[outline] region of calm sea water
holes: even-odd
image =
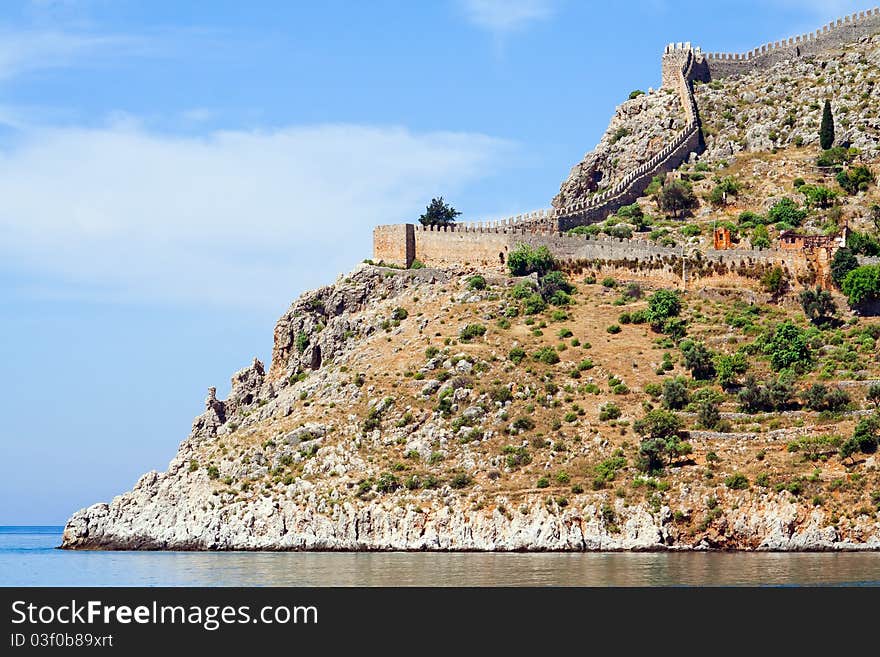
[[[71,552],[54,549],[60,542],[62,527],[0,527],[0,586],[410,586],[576,586],[833,585],[880,586],[880,553],[800,554],[759,553],[755,554],[691,553],[484,554],[402,553],[202,553],[180,552]]]

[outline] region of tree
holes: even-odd
[[[542,297],[546,300],[550,300],[559,292],[569,295],[575,290],[574,286],[569,283],[561,271],[555,270],[549,272],[540,279],[539,284],[539,291]]]
[[[751,240],[751,246],[755,249],[760,249],[769,248],[771,245],[769,237],[769,233],[766,226],[762,224],[755,227],[752,233]]]
[[[776,296],[784,292],[787,286],[787,281],[783,269],[777,265],[765,273],[761,278],[761,282],[766,292]]]
[[[690,401],[690,396],[688,389],[687,380],[682,377],[669,378],[664,380],[662,394],[663,404],[667,409],[676,410],[683,409]]]
[[[804,331],[788,320],[778,324],[772,336],[764,343],[764,351],[770,356],[772,368],[776,371],[788,368],[802,366],[810,361],[810,352]]]
[[[651,295],[648,300],[647,318],[652,325],[661,326],[665,320],[679,315],[681,311],[681,300],[677,292],[672,290],[659,290]]]
[[[681,421],[675,414],[664,410],[656,409],[647,413],[645,417],[638,420],[633,425],[636,432],[643,437],[639,450],[637,465],[640,469],[646,472],[654,472],[660,470],[668,459],[681,455],[685,455],[691,452],[691,446],[687,443],[682,441],[679,435],[682,427]]]
[[[714,377],[715,373],[715,369],[713,359],[713,353],[706,347],[704,343],[688,340],[681,343],[681,348],[685,361],[685,365],[691,372],[694,379],[701,380],[705,380]]]
[[[708,199],[712,205],[718,206],[722,206],[726,205],[729,198],[737,196],[740,190],[740,185],[734,178],[728,176],[720,180],[709,195]]]
[[[832,148],[835,140],[835,133],[834,120],[830,100],[826,99],[823,111],[819,134],[820,140],[820,145],[823,150],[828,150]]]
[[[832,279],[837,286],[841,287],[848,273],[859,266],[858,258],[847,248],[839,248],[835,254],[830,267]]]
[[[690,183],[682,180],[675,180],[663,185],[659,192],[657,201],[660,209],[665,212],[670,214],[676,219],[696,207],[698,202]]]
[[[776,379],[769,379],[765,384],[767,392],[767,398],[772,409],[779,411],[787,409],[791,404],[792,398],[794,394],[794,376],[790,370],[782,371]]]
[[[842,171],[837,174],[836,179],[839,185],[850,195],[854,195],[860,191],[865,191],[875,181],[875,177],[869,168],[863,165],[859,165],[851,168],[846,171]]]
[[[821,325],[826,323],[837,314],[837,308],[832,296],[828,291],[824,290],[817,286],[814,290],[806,289],[801,292],[799,297],[805,316],[813,323],[817,325]]]
[[[455,218],[462,213],[444,202],[443,197],[433,198],[427,207],[426,212],[419,217],[419,222],[424,226],[448,226],[455,223]]]
[[[800,226],[807,215],[806,211],[798,206],[795,201],[787,197],[783,197],[768,210],[767,216],[769,223],[780,223],[795,227]]]
[[[552,254],[546,246],[541,246],[534,248],[524,244],[519,246],[509,254],[507,261],[508,270],[512,276],[525,276],[532,273],[536,273],[541,276],[556,268],[557,264]]]
[[[805,197],[805,203],[808,208],[819,208],[823,209],[831,207],[834,203],[838,195],[836,192],[822,185],[804,185],[800,187],[800,191]]]
[[[769,397],[766,388],[758,383],[754,375],[749,374],[738,394],[738,398],[742,411],[749,413],[753,413],[770,408]]]
[[[855,427],[852,438],[861,452],[866,454],[876,452],[878,445],[878,433],[880,433],[880,419],[876,415],[861,420]]]
[[[724,396],[711,388],[703,388],[694,395],[694,401],[697,406],[697,419],[699,424],[703,427],[710,430],[717,428],[721,420],[720,409],[720,405],[724,400]]]
[[[842,291],[847,295],[850,306],[855,306],[867,301],[880,299],[880,265],[868,265],[855,268],[847,274],[841,286]]]
[[[718,384],[725,389],[729,388],[735,381],[736,375],[745,373],[748,366],[744,353],[738,352],[731,355],[723,354],[716,357],[715,362],[715,367]]]
[[[876,256],[880,255],[880,243],[872,236],[867,233],[852,230],[847,236],[847,248],[857,255]]]

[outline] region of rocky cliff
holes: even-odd
[[[771,432],[752,416],[740,423],[746,433],[692,433],[693,456],[650,478],[634,467],[639,448],[630,428],[651,398],[647,383],[659,378],[667,358],[641,327],[616,336],[604,330],[620,311],[611,288],[583,284],[565,311],[521,316],[515,278],[499,277],[481,282],[465,271],[398,270],[362,265],[332,285],[302,295],[278,321],[270,371],[257,361],[233,376],[230,395],[222,401],[210,390],[204,411],[165,472],[144,474],[131,491],[73,514],[64,530],[63,547],[76,549],[351,550],[565,550],[744,549],[811,550],[880,548],[880,526],[869,495],[879,483],[873,459],[853,465],[830,459],[817,476],[816,465],[788,452],[786,440],[805,431],[796,417]],[[715,312],[724,313],[730,302],[708,303],[696,296],[690,330],[696,334]],[[770,477],[762,486],[730,487],[723,483],[731,472],[744,472],[752,482]],[[837,420],[842,432],[854,421],[846,414]],[[609,402],[620,410],[607,414]]]
[[[569,176],[562,184],[559,192],[552,202],[554,208],[563,208],[590,195],[610,188],[630,171],[636,169],[660,152],[685,126],[687,121],[678,95],[671,90],[658,90],[626,101],[619,106],[599,144],[571,169]]]

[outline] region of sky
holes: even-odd
[[[708,51],[745,51],[763,43],[815,29],[835,17],[874,6],[872,2],[789,0],[581,2],[575,0],[289,1],[69,0],[4,0],[0,5],[0,421],[0,524],[62,524],[73,511],[124,492],[150,469],[164,470],[200,412],[209,385],[226,394],[231,374],[257,357],[269,362],[274,321],[302,291],[330,283],[370,255],[372,226],[414,220],[433,196],[443,196],[471,220],[492,219],[546,207],[571,168],[597,143],[617,105],[633,90],[659,86],[660,55],[666,42],[690,41]]]

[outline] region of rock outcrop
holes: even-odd
[[[402,271],[362,265],[329,287],[302,295],[280,319],[275,330],[275,360],[268,374],[258,360],[235,374],[226,401],[210,388],[205,408],[165,473],[147,472],[128,493],[76,512],[64,528],[63,547],[71,549],[283,550],[694,550],[717,549],[778,550],[880,550],[880,523],[869,515],[858,517],[842,532],[828,514],[785,490],[728,490],[683,483],[666,496],[627,501],[609,489],[547,494],[530,482],[552,467],[600,459],[609,449],[607,439],[586,425],[563,440],[561,431],[551,440],[518,438],[529,423],[513,424],[507,413],[531,400],[550,407],[553,399],[520,378],[488,393],[480,378],[501,376],[489,344],[476,351],[466,342],[453,349],[428,348],[421,366],[404,364],[410,378],[393,376],[395,359],[421,359],[421,347],[449,321],[457,333],[491,309],[508,308],[498,295],[511,281],[498,278],[484,290],[472,290],[467,271]],[[545,465],[531,463],[531,475],[520,472],[532,460],[509,457],[550,446]],[[316,370],[306,354],[309,346],[319,346],[325,357]],[[464,307],[473,319],[450,319],[451,308]],[[730,437],[732,454],[746,449]],[[720,509],[700,524],[706,508]],[[753,445],[756,437],[748,434],[741,445]],[[407,479],[394,472],[414,471]]]
[[[586,154],[583,160],[572,168],[568,177],[562,184],[559,192],[552,202],[553,208],[564,208],[592,194],[611,188],[618,180],[656,155],[685,127],[687,120],[677,94],[670,90],[656,90],[622,103],[617,109],[604,135],[594,150]]]

